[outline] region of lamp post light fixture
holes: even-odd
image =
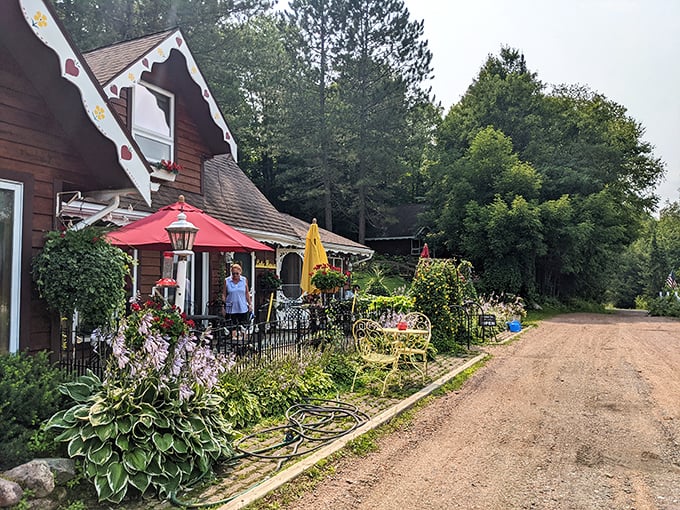
[[[187,259],[189,255],[194,255],[192,250],[195,238],[199,228],[187,220],[186,215],[181,208],[176,221],[166,227],[166,228],[174,254],[178,256],[177,279],[176,279],[178,286],[175,297],[175,305],[180,311],[184,311],[185,298],[187,290],[186,287],[187,278],[186,280]],[[184,203],[184,196],[180,195],[178,202]]]

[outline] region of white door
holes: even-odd
[[[0,179],[0,354],[19,351],[20,296],[22,225],[23,199],[23,184]]]

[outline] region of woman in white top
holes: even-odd
[[[225,303],[225,318],[234,324],[245,324],[249,323],[252,310],[251,298],[246,277],[242,277],[242,267],[237,262],[231,265],[231,276],[226,278],[223,299]]]

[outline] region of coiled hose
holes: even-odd
[[[286,424],[261,430],[240,439],[234,444],[237,454],[230,459],[230,463],[235,463],[244,458],[251,457],[278,461],[274,473],[279,471],[288,460],[308,454],[355,430],[369,419],[368,415],[353,405],[337,400],[309,399],[302,403],[298,403],[288,408],[285,414],[287,422]],[[260,485],[272,476],[272,474],[241,492],[218,501],[202,502],[180,501],[174,493],[169,498],[174,505],[190,509],[202,508],[227,503]],[[283,432],[283,441],[252,451],[241,446],[260,437],[270,436],[279,432]]]

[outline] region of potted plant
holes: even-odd
[[[348,280],[349,276],[349,272],[343,272],[341,268],[327,264],[321,264],[314,266],[314,267],[311,273],[311,283],[322,292],[333,293],[337,292],[339,288],[344,286]]]

